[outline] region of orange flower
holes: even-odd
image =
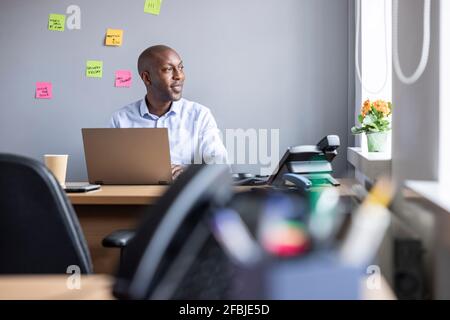
[[[378,100],[374,102],[373,105],[376,110],[383,113],[384,116],[388,116],[390,114],[390,110],[387,102],[386,102],[382,100]]]
[[[369,113],[371,109],[371,105],[370,100],[366,100],[363,105],[361,109],[361,113],[364,118],[368,113]]]
[[[371,102],[370,100],[366,100],[363,104],[362,108],[361,109],[361,115],[364,117],[370,112],[372,107],[376,110],[380,112],[385,116],[390,116],[391,112],[389,105],[386,101],[382,100],[378,100],[372,103]]]

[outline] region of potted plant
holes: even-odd
[[[370,100],[366,100],[361,109],[361,114],[357,117],[361,125],[360,127],[353,127],[351,130],[353,134],[358,134],[365,133],[367,138],[368,152],[385,152],[386,151],[388,133],[391,129],[391,124],[392,104],[383,100],[379,100],[372,102]]]

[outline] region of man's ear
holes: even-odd
[[[141,74],[141,78],[146,86],[150,86],[151,85],[151,81],[149,72],[147,71],[143,71]]]

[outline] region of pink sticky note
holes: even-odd
[[[131,85],[132,76],[131,71],[123,70],[118,70],[117,72],[116,70],[115,86],[118,87],[130,87]]]
[[[52,97],[52,83],[48,82],[37,82],[36,85],[36,94],[35,98],[38,99],[51,99]]]

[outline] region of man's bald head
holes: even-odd
[[[138,59],[138,71],[147,89],[147,95],[148,99],[163,101],[178,101],[182,96],[182,91],[185,78],[183,68],[183,63],[180,57],[176,51],[169,47],[164,45],[157,45],[148,48],[142,52]]]
[[[140,76],[144,71],[150,71],[153,66],[160,60],[163,58],[165,53],[172,52],[178,55],[176,51],[169,47],[164,45],[156,45],[148,48],[143,51],[140,55],[138,59],[138,71]]]

